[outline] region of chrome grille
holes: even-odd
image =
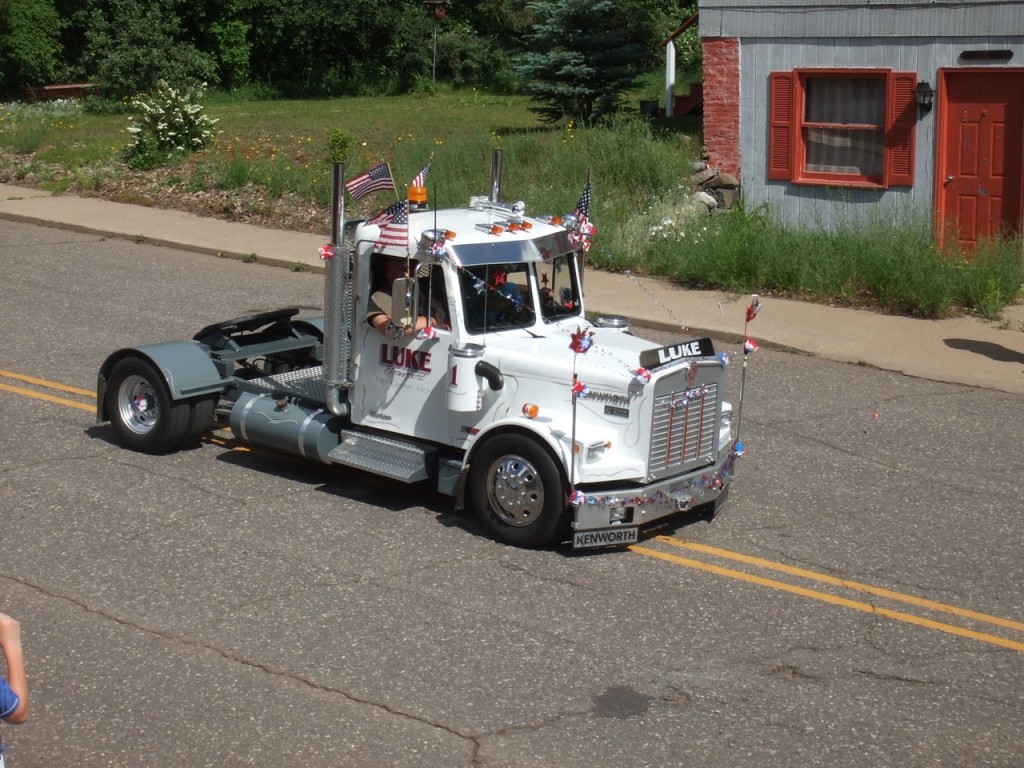
[[[699,468],[713,462],[717,453],[717,415],[719,407],[719,385],[717,381],[705,382],[695,381],[693,386],[688,386],[685,375],[679,374],[661,381],[655,389],[649,461],[649,475],[653,480]]]

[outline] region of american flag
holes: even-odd
[[[396,189],[389,167],[386,163],[377,166],[345,182],[345,186],[349,193],[354,199],[358,200],[375,191],[390,189]]]
[[[405,201],[398,201],[367,220],[366,224],[375,224],[382,227],[391,221],[400,207],[402,207]]]
[[[591,200],[592,188],[592,183],[588,180],[586,185],[576,207],[575,212],[581,225],[588,223],[589,219],[589,209]]]
[[[381,230],[374,248],[379,249],[389,246],[393,246],[408,250],[408,200],[404,198],[383,211],[368,222],[380,224]]]
[[[431,155],[423,169],[414,179],[410,185],[416,187],[421,187],[425,186],[425,181],[433,160],[433,155]]]
[[[573,246],[581,249],[585,252],[589,252],[591,245],[591,238],[595,230],[594,226],[589,221],[589,212],[592,190],[592,184],[589,179],[578,202],[575,211],[577,218],[577,224],[575,230],[569,233],[569,239]]]

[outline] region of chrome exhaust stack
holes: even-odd
[[[496,203],[500,202],[501,197],[502,167],[503,151],[500,149],[494,149],[492,153],[490,180],[490,187],[489,202]]]
[[[341,397],[341,388],[349,385],[344,376],[347,369],[350,350],[344,322],[350,291],[349,265],[351,261],[348,247],[344,241],[344,164],[333,163],[332,179],[331,257],[327,259],[325,267],[324,332],[324,355],[323,376],[326,393],[326,404],[331,414],[344,417],[349,411],[348,403]]]

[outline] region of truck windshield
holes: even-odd
[[[459,269],[462,296],[465,307],[465,322],[467,331],[475,333],[532,326],[536,321],[536,312],[529,278],[531,265],[527,263],[500,265],[483,265]]]
[[[575,267],[575,256],[572,252],[560,256],[548,262],[538,264],[537,269],[541,302],[541,313],[545,320],[552,320],[564,317],[579,316],[582,305]]]

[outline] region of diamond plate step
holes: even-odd
[[[437,449],[410,444],[406,442],[382,436],[350,431],[343,431],[341,444],[328,453],[329,460],[335,463],[369,471],[373,473],[408,483],[412,483],[427,479],[430,475],[430,468],[436,460]]]

